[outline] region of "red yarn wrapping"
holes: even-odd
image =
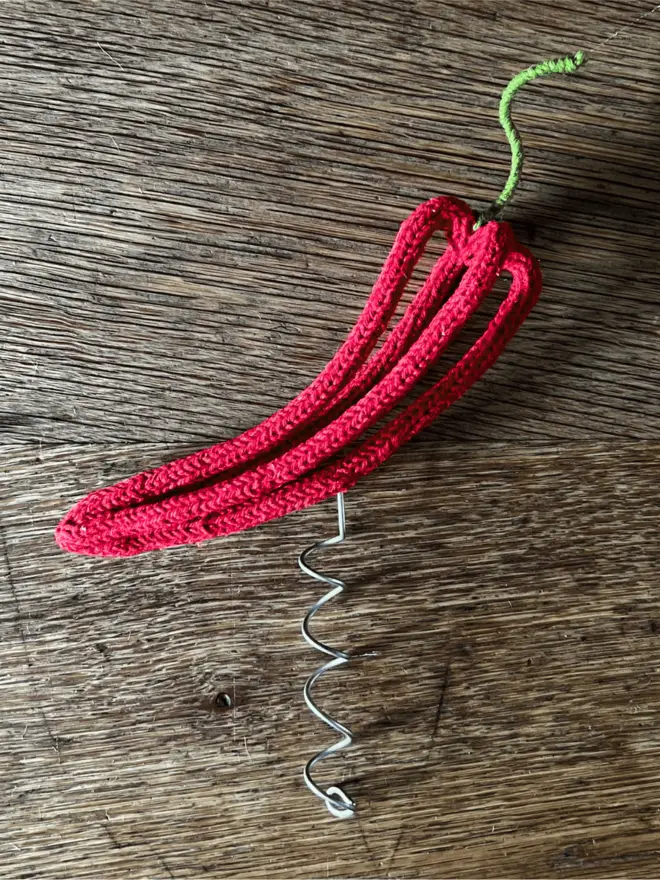
[[[347,490],[386,459],[454,402],[494,363],[536,302],[542,285],[539,267],[531,253],[517,242],[508,223],[492,221],[473,232],[474,217],[468,206],[456,198],[442,197],[424,202],[404,221],[358,321],[337,353],[314,381],[291,402],[257,426],[234,438],[93,493],[80,500],[59,523],[55,539],[64,550],[91,555],[128,556],[173,545],[193,543],[247,529]],[[484,333],[443,378],[365,439],[368,429],[385,419],[435,362],[486,297],[503,270],[512,276],[508,293]],[[412,302],[376,352],[374,347],[388,327],[404,289],[432,234],[442,229],[448,243]]]

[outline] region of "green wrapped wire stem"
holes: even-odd
[[[475,229],[498,217],[505,206],[511,199],[519,183],[524,159],[524,153],[521,139],[511,116],[512,101],[519,89],[527,83],[543,76],[554,74],[573,74],[586,60],[584,52],[579,51],[573,55],[558,59],[548,60],[532,66],[518,73],[509,83],[502,94],[499,109],[499,120],[511,148],[511,166],[508,178],[502,192],[481,215],[475,225]]]

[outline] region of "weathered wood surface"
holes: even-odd
[[[525,179],[509,217],[543,262],[546,282],[542,302],[496,368],[424,436],[348,496],[350,541],[327,556],[328,568],[346,576],[351,592],[319,625],[329,640],[366,656],[325,681],[319,692],[358,733],[357,747],[327,766],[359,800],[360,821],[334,822],[301,785],[301,764],[330,737],[302,706],[301,685],[318,659],[299,636],[299,619],[319,593],[295,568],[296,552],[334,529],[331,503],[229,539],[130,560],[88,560],[60,554],[51,538],[58,516],[84,492],[252,425],[303,387],[331,355],[356,317],[400,222],[418,201],[450,191],[481,207],[501,189],[509,158],[495,119],[501,86],[525,63],[598,43],[651,7],[644,2],[498,3],[183,0],[7,1],[1,4],[0,252],[0,532],[0,874],[6,878],[391,877],[658,877],[660,873],[658,514],[658,314],[660,20],[650,17],[600,50],[578,77],[536,83],[518,102],[515,112],[529,148]],[[227,712],[213,702],[223,692],[235,702]]]
[[[200,442],[234,434],[283,404],[315,375],[353,324],[403,217],[419,202],[437,193],[455,193],[480,209],[500,191],[508,168],[508,149],[496,120],[499,93],[510,76],[527,63],[583,46],[588,49],[649,6],[641,2],[508,3],[425,2],[233,2],[110,0],[95,2],[8,2],[0,7],[2,114],[0,145],[2,354],[1,413],[6,437],[71,441],[141,440]],[[505,361],[433,431],[449,438],[656,436],[660,422],[655,399],[659,377],[657,319],[660,166],[658,22],[651,18],[601,51],[577,78],[534,84],[515,109],[530,153],[523,187],[510,214],[543,263],[546,279],[544,299]]]
[[[15,452],[3,503],[5,575],[10,588],[2,592],[3,810],[4,877],[83,877],[657,877],[660,872],[659,606],[657,529],[660,444],[632,441],[561,446],[477,445],[411,449],[348,496],[350,540],[325,557],[326,569],[345,575],[352,591],[318,626],[325,637],[358,653],[378,652],[323,680],[322,702],[354,725],[360,740],[351,752],[328,763],[323,775],[342,777],[359,802],[360,821],[338,823],[309,795],[300,778],[303,760],[331,740],[302,704],[301,685],[318,659],[300,639],[299,620],[320,589],[297,572],[292,560],[300,547],[335,528],[331,503],[233,538],[130,560],[94,560],[64,556],[54,547],[50,531],[62,508],[85,488],[123,475],[180,451],[171,447],[73,447]],[[236,708],[224,712],[212,708],[217,693],[229,693]]]

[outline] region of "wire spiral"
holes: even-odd
[[[315,614],[329,601],[344,592],[345,584],[341,580],[329,576],[315,570],[306,561],[311,554],[344,541],[345,537],[345,510],[344,497],[341,492],[337,497],[338,519],[338,535],[315,543],[302,552],[298,558],[298,564],[302,572],[312,578],[330,586],[330,590],[311,607],[302,622],[302,635],[308,644],[331,659],[313,673],[306,682],[303,691],[305,702],[310,711],[318,718],[339,734],[342,739],[321,751],[309,760],[303,771],[304,780],[308,788],[325,803],[330,813],[337,818],[351,818],[356,814],[356,804],[338,785],[333,785],[324,790],[314,781],[311,774],[316,764],[333,754],[353,744],[353,733],[318,707],[312,696],[312,690],[317,681],[328,671],[349,663],[350,656],[319,641],[310,631],[310,623]]]

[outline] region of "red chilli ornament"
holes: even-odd
[[[513,94],[527,81],[549,73],[572,73],[585,59],[578,55],[534,66],[518,75],[501,95],[500,118],[512,148],[512,169],[502,194],[478,221],[465,203],[454,197],[435,197],[417,207],[403,223],[361,315],[342,346],[315,380],[284,408],[237,437],[87,495],[68,512],[55,531],[60,548],[80,554],[116,557],[198,542],[248,529],[348,490],[387,459],[468,390],[497,359],[532,309],[541,291],[541,268],[532,253],[517,241],[509,224],[496,219],[517,185],[523,161],[520,139],[509,115]],[[477,310],[503,273],[510,275],[509,290],[487,328],[469,350],[437,383],[392,418],[392,410],[411,392]],[[399,321],[387,331],[414,269],[435,232],[444,234],[446,246]],[[382,422],[366,439],[365,432]]]

